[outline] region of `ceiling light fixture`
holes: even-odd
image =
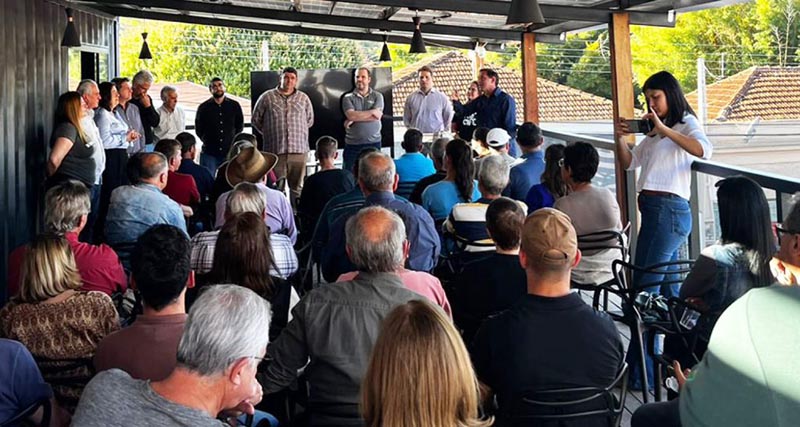
[[[68,22],[67,23],[61,43],[61,46],[66,47],[80,47],[81,45],[80,38],[75,25],[73,16],[73,12],[71,8],[66,8],[66,13]]]
[[[507,18],[506,25],[518,25],[522,24],[526,25],[535,24],[541,24],[546,23],[537,0],[512,0]]]
[[[419,16],[413,16],[413,22],[415,27],[412,39],[410,48],[409,53],[426,53],[427,51],[421,32],[420,27],[420,20]]]
[[[142,36],[143,42],[141,50],[139,55],[139,59],[152,59],[152,55],[148,44],[146,40],[148,35],[148,33],[143,31]]]
[[[392,61],[392,60],[389,48],[387,43],[388,39],[388,35],[384,35],[383,38],[384,39],[382,48],[379,60],[381,62],[385,62]]]

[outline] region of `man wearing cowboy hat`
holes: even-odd
[[[275,166],[278,161],[278,157],[271,153],[258,151],[252,146],[245,146],[233,159],[228,162],[225,172],[225,178],[230,186],[234,187],[241,182],[248,182],[256,184],[266,197],[266,215],[265,222],[271,233],[276,233],[288,236],[294,245],[297,235],[293,212],[289,201],[283,193],[266,186],[266,176]],[[226,201],[230,193],[230,190],[220,196],[216,203],[216,227],[220,227],[224,222],[224,216]]]

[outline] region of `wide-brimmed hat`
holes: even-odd
[[[275,167],[279,157],[272,153],[259,151],[252,147],[245,147],[232,159],[228,163],[226,171],[226,179],[229,185],[233,187],[241,182],[248,182],[255,183]]]

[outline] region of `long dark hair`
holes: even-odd
[[[257,214],[250,212],[245,212],[234,215],[225,222],[218,235],[214,255],[212,269],[209,275],[209,283],[236,284],[252,290],[269,301],[276,292],[270,273],[270,267],[274,267],[273,257],[271,252],[269,231],[263,219]]]
[[[541,176],[541,181],[555,199],[565,196],[567,193],[567,187],[562,177],[560,168],[559,161],[564,158],[564,154],[565,146],[560,144],[552,144],[545,150],[545,169]]]
[[[472,157],[472,149],[468,143],[460,139],[453,139],[447,145],[445,151],[446,157],[450,159],[450,164],[453,169],[454,175],[454,181],[458,190],[459,195],[464,202],[471,202],[474,188],[474,165]]]
[[[108,111],[111,111],[112,93],[112,89],[115,88],[114,83],[108,82],[103,82],[98,85],[98,87],[101,98],[98,106]]]
[[[662,121],[667,127],[671,127],[678,123],[683,123],[683,116],[688,113],[696,117],[696,114],[689,104],[685,97],[678,81],[673,75],[666,71],[661,71],[649,77],[645,82],[642,90],[662,90],[666,96],[668,108],[667,116]]]
[[[772,231],[769,207],[762,188],[755,181],[743,176],[733,176],[725,179],[717,183],[718,188],[717,193],[720,219],[721,239],[723,243],[737,243],[745,246],[750,263],[750,270],[757,278],[757,286],[769,286],[774,280],[770,270],[769,263],[775,251],[776,244]]]

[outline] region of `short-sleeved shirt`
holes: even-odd
[[[544,151],[536,151],[521,155],[522,162],[511,167],[509,175],[509,184],[503,192],[503,195],[519,201],[524,201],[531,187],[541,182],[541,176],[545,168]]]
[[[62,122],[56,126],[52,135],[51,148],[54,146],[55,142],[58,138],[66,138],[72,142],[72,146],[62,161],[56,173],[79,181],[88,186],[92,186],[95,182],[96,175],[96,169],[94,156],[94,147],[86,145],[74,125],[68,122]]]
[[[395,160],[396,172],[399,177],[399,182],[417,182],[421,179],[435,173],[436,172],[432,160],[421,153],[416,152],[414,153],[405,153],[399,158]]]
[[[429,186],[422,194],[422,205],[431,215],[435,221],[445,220],[452,210],[453,206],[459,203],[475,201],[480,198],[480,194],[477,181],[473,182],[473,190],[471,200],[464,200],[461,196],[455,183],[451,181],[442,181]]]
[[[52,397],[52,391],[50,387],[44,380],[31,354],[23,344],[17,341],[6,339],[0,339],[0,423],[4,422],[38,401]]]
[[[166,426],[207,427],[223,427],[227,425],[201,410],[191,408],[169,401],[154,391],[149,381],[133,379],[130,375],[119,369],[113,369],[97,374],[88,384],[72,419],[72,425],[84,427],[126,426],[133,427]]]
[[[382,127],[381,120],[361,122],[354,122],[346,131],[345,143],[356,145],[381,142],[381,131]],[[349,93],[345,95],[342,101],[342,109],[345,113],[350,110],[361,111],[366,111],[376,109],[383,111],[384,107],[384,100],[383,96],[380,92],[370,89],[366,96],[362,96],[355,91]]]

